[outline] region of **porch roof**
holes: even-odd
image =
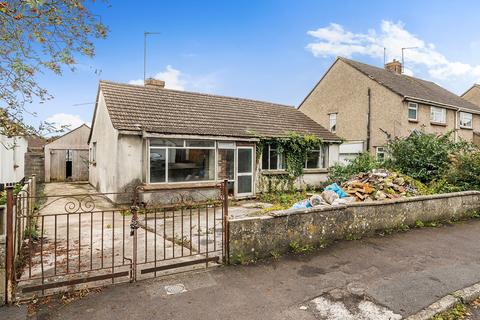
[[[108,112],[114,127],[119,130],[142,131],[164,134],[175,134],[248,138],[263,137],[278,137],[287,136],[289,132],[295,132],[299,134],[312,134],[327,142],[340,142],[341,139],[292,106],[283,105],[253,100],[167,89],[146,87],[137,85],[122,84],[105,81],[100,81],[100,90],[103,94]]]

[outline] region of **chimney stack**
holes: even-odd
[[[393,59],[393,61],[385,64],[385,66],[384,66],[386,70],[399,74],[402,74],[402,66],[401,62],[396,60],[397,59]]]
[[[148,88],[164,88],[165,86],[165,81],[157,79],[151,78],[147,78],[145,81],[144,86]]]

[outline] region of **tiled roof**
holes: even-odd
[[[480,112],[480,107],[441,87],[433,82],[428,81],[406,75],[402,75],[380,68],[341,57],[339,59],[368,76],[375,81],[404,97],[409,97],[433,102],[441,104],[453,106],[470,110]]]
[[[278,137],[285,136],[292,131],[301,134],[313,134],[326,141],[341,141],[339,138],[293,107],[271,103],[252,100],[174,90],[100,81],[100,85],[113,126],[120,130],[143,130],[150,132],[165,134],[180,134],[240,137]]]

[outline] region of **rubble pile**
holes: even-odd
[[[385,169],[378,169],[370,172],[358,174],[342,184],[342,188],[349,196],[354,197],[356,201],[367,201],[391,199],[418,195],[419,192],[410,178],[398,173],[389,171]]]

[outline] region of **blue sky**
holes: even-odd
[[[406,51],[406,71],[415,76],[434,81],[456,93],[462,93],[474,82],[480,81],[480,18],[480,2],[476,1],[289,1],[278,0],[261,1],[110,1],[110,8],[100,3],[94,5],[93,9],[110,29],[108,39],[96,41],[96,55],[93,59],[81,58],[76,72],[65,71],[62,77],[46,73],[38,79],[56,99],[42,104],[32,104],[27,108],[39,115],[26,120],[32,123],[47,119],[74,126],[84,122],[91,122],[94,104],[74,106],[95,101],[99,79],[121,82],[133,82],[143,78],[143,31],[154,31],[162,34],[149,37],[147,75],[163,78],[171,88],[264,100],[297,106],[320,78],[338,55],[344,56],[379,66],[383,65],[383,46],[387,47],[387,59],[400,58],[400,47],[415,46],[419,48]]]

